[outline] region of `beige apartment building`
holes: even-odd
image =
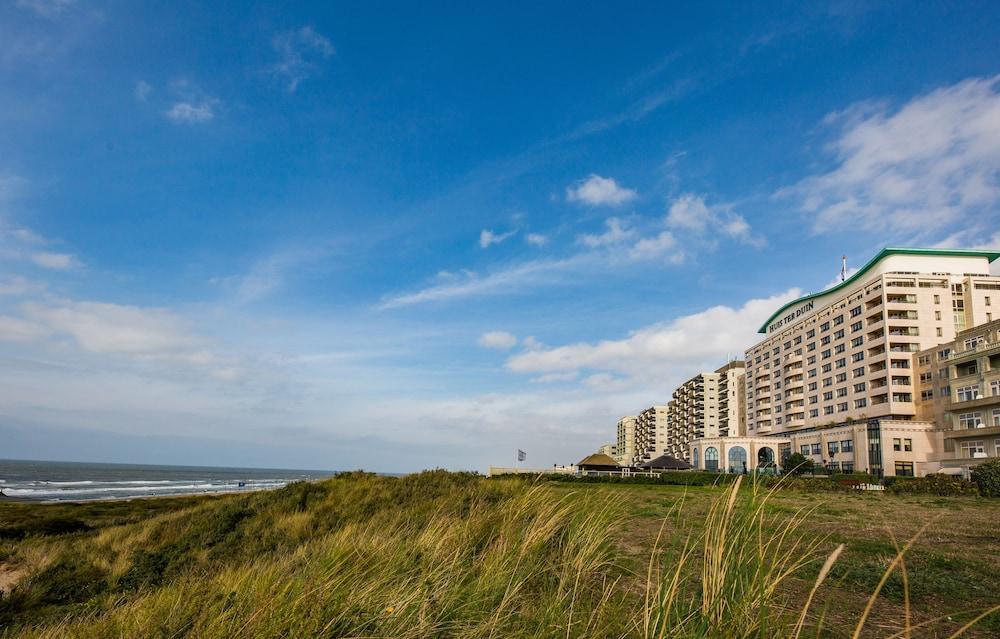
[[[917,419],[920,393],[915,375],[915,353],[952,340],[965,329],[992,321],[1000,298],[1000,277],[990,275],[989,266],[1000,252],[973,250],[886,248],[848,279],[820,293],[804,296],[781,307],[759,329],[767,337],[746,351],[745,401],[747,436],[788,436],[798,432],[877,418],[891,422]]]
[[[637,465],[665,454],[667,443],[668,421],[668,405],[654,405],[640,412],[636,417],[635,440],[635,451],[633,455],[631,465]]]
[[[633,465],[636,452],[636,436],[637,416],[624,416],[617,423],[617,433],[614,460],[621,465]]]
[[[917,358],[919,393],[918,413],[921,419],[933,420],[943,431],[943,445],[941,451],[941,463],[944,468],[965,471],[985,459],[1000,456],[1000,318],[985,324],[959,332],[954,340],[919,352]],[[1000,302],[1000,284],[991,290],[994,294],[985,298],[984,305],[991,308]]]
[[[666,454],[691,462],[690,451],[690,442],[697,438],[745,435],[745,415],[744,400],[745,370],[743,361],[733,361],[711,373],[702,373],[691,378],[675,390],[668,405],[668,424]]]
[[[616,454],[616,448],[615,444],[608,443],[598,447],[597,454],[605,455],[615,460]]]

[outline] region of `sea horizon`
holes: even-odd
[[[66,461],[58,460],[0,459],[0,492],[6,499],[48,502],[130,499],[148,497],[247,492],[280,488],[296,481],[313,481],[331,477],[347,471],[266,467],[249,467]]]

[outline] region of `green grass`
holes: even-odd
[[[886,636],[910,626],[952,613],[952,618],[913,629],[912,637],[947,637],[979,612],[997,603],[996,575],[1000,545],[995,525],[1000,508],[996,500],[951,497],[955,509],[941,510],[934,497],[806,494],[763,487],[539,483],[436,471],[400,478],[358,474],[256,494],[71,505],[0,504],[0,575],[16,574],[16,586],[0,602],[0,634],[4,637],[291,637],[849,637],[863,618],[862,636]],[[929,514],[939,517],[890,572],[867,617],[864,610],[902,544],[911,538]],[[966,636],[994,636],[999,622],[995,614],[967,630]],[[840,555],[827,571],[821,568],[833,552]]]

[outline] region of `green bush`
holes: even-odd
[[[979,490],[976,484],[958,477],[939,474],[932,474],[919,478],[887,477],[884,482],[890,492],[897,494],[930,494],[942,496],[967,495],[979,495]]]
[[[972,480],[977,486],[981,495],[989,497],[1000,497],[1000,458],[995,458],[986,461],[973,468],[971,472]]]
[[[797,452],[792,454],[785,460],[784,467],[792,474],[800,475],[814,470],[814,462],[800,453]]]
[[[17,540],[34,535],[45,536],[53,536],[90,531],[91,527],[79,519],[67,517],[49,517],[23,523],[19,525],[9,526],[0,526],[0,539],[12,539]]]

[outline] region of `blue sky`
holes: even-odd
[[[828,285],[838,274],[841,253],[858,266],[884,246],[1000,246],[1000,5],[984,2],[951,7],[902,3],[773,3],[767,12],[740,3],[668,6],[662,3],[549,3],[530,8],[364,3],[134,3],[87,0],[13,0],[0,6],[0,457],[331,468],[407,471],[428,467],[479,469],[510,462],[520,446],[534,466],[573,462],[612,437],[616,418],[666,400],[674,385],[702,369],[715,368],[754,342],[756,328],[781,302]]]

